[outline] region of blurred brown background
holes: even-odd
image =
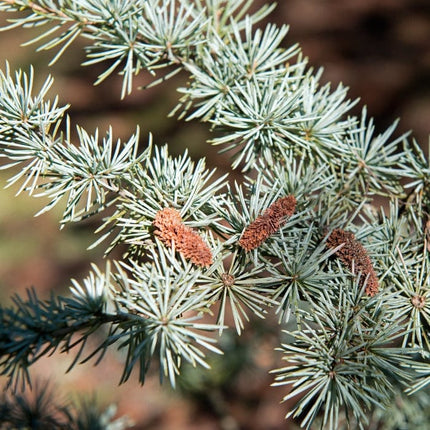
[[[313,66],[324,68],[323,80],[332,82],[334,88],[340,81],[350,88],[350,98],[361,98],[356,114],[365,103],[370,116],[374,116],[377,130],[382,131],[397,118],[401,118],[397,135],[411,129],[418,142],[426,149],[430,128],[430,0],[280,0],[277,8],[267,21],[290,24],[290,31],[285,44],[299,43]],[[266,370],[275,367],[279,357],[275,357],[271,349],[278,343],[269,326],[254,322],[252,330],[239,341],[227,338],[225,348],[231,351],[224,364],[214,361],[215,370],[211,376],[206,375],[183,395],[171,391],[167,386],[159,387],[156,369],[143,388],[131,381],[117,388],[121,372],[120,358],[113,353],[98,367],[88,364],[75,368],[71,373],[63,375],[72,357],[59,360],[55,357],[42,360],[32,372],[54,380],[60,393],[97,392],[102,401],[118,403],[120,414],[125,413],[134,419],[138,429],[181,430],[274,430],[296,428],[282,419],[288,408],[278,404],[285,391],[281,388],[269,388],[271,379]],[[20,48],[19,45],[38,32],[19,30],[0,33],[0,67],[4,67],[4,59],[8,59],[13,68],[35,65],[37,79],[42,82],[48,73],[52,73],[56,79],[51,94],[58,94],[62,103],[70,103],[71,120],[92,132],[97,126],[102,133],[112,124],[115,135],[126,139],[139,124],[143,140],[150,130],[156,143],[168,142],[173,153],[181,153],[187,146],[194,157],[207,156],[209,165],[228,170],[228,158],[215,155],[217,150],[204,143],[208,135],[207,126],[200,124],[185,124],[166,116],[177,100],[176,86],[183,84],[185,76],[179,76],[165,85],[145,91],[137,91],[120,102],[120,80],[113,77],[95,88],[92,84],[102,68],[83,68],[79,65],[84,59],[81,42],[76,43],[58,63],[49,69],[47,65],[54,52],[35,53],[33,47]],[[15,198],[16,186],[6,190],[0,190],[0,296],[3,304],[9,303],[9,297],[16,292],[21,294],[32,285],[46,298],[51,290],[62,293],[68,289],[70,278],[82,279],[89,269],[89,261],[102,262],[102,249],[89,252],[85,249],[92,243],[94,225],[76,225],[59,231],[57,209],[36,219],[31,216],[41,208],[41,202],[23,195]],[[148,83],[147,76],[141,75],[136,80],[136,86]],[[2,187],[8,176],[0,171]]]

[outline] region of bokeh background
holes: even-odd
[[[333,87],[341,82],[350,88],[350,99],[361,98],[353,113],[358,114],[363,105],[367,105],[369,115],[374,117],[378,132],[382,131],[400,116],[396,136],[412,129],[412,134],[427,152],[430,129],[430,0],[279,0],[277,10],[265,21],[291,25],[285,45],[298,42],[314,67],[324,67],[323,81],[332,83]],[[131,380],[118,388],[118,381],[121,375],[121,358],[113,351],[97,368],[91,363],[76,367],[71,373],[64,374],[73,357],[53,357],[41,360],[32,371],[33,376],[51,380],[61,397],[95,392],[103,404],[117,403],[118,415],[127,414],[135,421],[137,429],[158,430],[261,430],[296,429],[294,424],[283,420],[288,405],[279,403],[285,390],[268,386],[273,381],[267,370],[275,367],[279,359],[273,352],[278,334],[271,324],[254,321],[241,339],[226,336],[223,346],[227,353],[222,360],[214,359],[212,373],[187,372],[180,390],[174,392],[166,385],[160,387],[155,366],[144,387]],[[124,100],[119,101],[121,79],[112,77],[97,87],[92,85],[101,71],[100,67],[84,68],[79,65],[84,60],[83,43],[78,41],[56,65],[47,67],[54,52],[35,52],[33,47],[19,47],[38,32],[16,29],[0,34],[0,67],[4,68],[4,60],[8,59],[12,69],[19,67],[26,69],[33,63],[36,71],[36,81],[42,82],[49,73],[56,78],[50,94],[59,95],[60,103],[70,103],[70,120],[91,132],[98,127],[102,134],[111,124],[116,136],[126,140],[139,124],[143,141],[151,131],[157,144],[168,142],[172,153],[182,153],[187,147],[193,157],[207,156],[208,165],[228,172],[230,159],[225,155],[221,156],[205,142],[209,134],[206,126],[198,123],[185,124],[167,116],[178,98],[175,88],[183,84],[186,77],[179,75],[164,85],[144,91],[136,91]],[[36,218],[32,216],[43,206],[40,200],[23,195],[14,197],[18,187],[3,189],[8,175],[0,170],[0,299],[3,306],[9,304],[11,294],[25,294],[26,288],[34,286],[42,297],[48,297],[51,291],[59,294],[66,293],[71,278],[81,279],[86,276],[91,260],[103,265],[102,250],[85,251],[94,239],[95,220],[59,230],[59,211],[55,210]],[[136,86],[148,83],[148,77],[142,73],[136,80]],[[0,24],[4,24],[5,16],[0,16]]]

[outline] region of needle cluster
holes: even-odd
[[[305,428],[341,429],[344,422],[361,429],[385,419],[392,429],[401,428],[411,416],[429,417],[423,401],[430,386],[430,164],[419,144],[405,135],[396,135],[396,122],[379,134],[365,107],[357,117],[349,111],[358,101],[348,99],[348,88],[320,83],[321,72],[310,69],[298,45],[286,46],[288,26],[258,25],[275,7],[267,5],[251,13],[252,0],[101,0],[55,1],[0,0],[0,14],[14,13],[9,29],[34,27],[38,34],[32,41],[44,50],[56,49],[53,62],[58,61],[76,38],[83,37],[87,58],[83,65],[103,68],[95,84],[102,84],[114,71],[122,77],[121,99],[136,91],[134,76],[147,72],[153,86],[180,72],[188,80],[178,88],[180,99],[170,113],[185,121],[198,120],[207,123],[214,135],[208,142],[232,154],[231,170],[241,177],[235,182],[206,167],[205,159],[193,160],[188,151],[173,157],[167,145],[159,146],[140,138],[138,126],[126,141],[115,140],[113,130],[91,133],[76,125],[76,135],[66,106],[60,106],[57,97],[48,98],[53,79],[49,76],[38,91],[33,86],[35,71],[11,70],[8,64],[0,74],[0,168],[13,172],[6,185],[16,187],[18,193],[48,198],[38,214],[57,206],[64,208],[59,225],[77,223],[98,213],[103,215],[93,246],[103,247],[108,259],[116,248],[122,255],[102,269],[94,266],[84,281],[72,280],[69,294],[42,299],[32,289],[26,298],[15,296],[11,307],[0,306],[0,372],[13,388],[31,383],[30,366],[45,354],[76,352],[70,368],[96,357],[99,364],[107,350],[116,347],[124,356],[121,383],[129,379],[136,367],[141,384],[156,360],[161,378],[174,386],[186,367],[208,369],[211,354],[220,354],[228,327],[237,337],[249,328],[249,321],[275,314],[263,325],[279,343],[275,353],[288,364],[273,370],[276,385],[286,386],[287,416]],[[401,408],[389,417],[384,411],[408,393],[417,397],[415,413]],[[92,335],[98,342],[87,342]]]

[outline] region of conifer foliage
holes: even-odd
[[[258,25],[275,7],[270,4],[251,14],[252,0],[0,0],[0,13],[18,12],[8,27],[36,27],[40,34],[31,41],[41,49],[53,49],[53,62],[58,61],[77,37],[85,39],[86,66],[106,67],[95,83],[101,84],[116,72],[122,77],[121,99],[138,90],[133,79],[139,73],[151,74],[153,86],[182,71],[188,75],[176,107],[171,111],[185,128],[190,120],[206,122],[214,134],[209,143],[234,152],[231,168],[243,174],[241,185],[206,168],[205,160],[192,160],[188,153],[172,158],[167,146],[160,147],[140,136],[138,128],[125,143],[116,139],[111,128],[103,137],[76,126],[77,140],[72,142],[68,106],[60,106],[57,97],[48,94],[54,78],[49,77],[37,92],[32,86],[36,70],[11,70],[7,63],[0,74],[0,167],[14,172],[6,185],[18,187],[18,192],[50,199],[40,214],[62,202],[65,208],[60,224],[77,223],[98,213],[106,213],[93,244],[106,249],[107,263],[103,269],[95,266],[83,281],[72,280],[69,295],[42,300],[32,289],[26,297],[14,296],[12,307],[0,307],[0,370],[13,389],[30,383],[31,364],[55,350],[77,354],[72,367],[97,355],[101,366],[104,351],[114,347],[124,352],[122,383],[137,369],[142,384],[152,361],[158,361],[161,378],[174,387],[185,363],[208,368],[208,355],[223,352],[217,344],[230,322],[239,337],[251,316],[278,315],[279,347],[275,352],[286,365],[273,371],[276,385],[285,386],[285,400],[293,398],[293,407],[285,413],[305,428],[366,428],[370,422],[392,423],[393,429],[412,414],[388,412],[400,395],[423,416],[430,382],[430,292],[429,263],[430,165],[417,142],[405,135],[395,137],[395,123],[379,135],[364,108],[359,118],[348,112],[357,102],[347,99],[347,88],[319,84],[320,74],[309,68],[297,45],[285,47],[286,26]],[[100,328],[103,337],[95,350],[86,350],[87,338]],[[112,261],[109,253],[118,246],[126,250],[122,259]],[[383,197],[387,208],[377,207]]]

